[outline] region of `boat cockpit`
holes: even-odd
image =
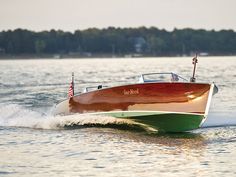
[[[165,72],[167,73],[153,73],[141,74],[139,78],[139,83],[157,82],[188,82],[188,80],[174,73],[170,72]]]
[[[188,82],[188,80],[174,73],[170,72],[165,72],[167,73],[151,73],[141,74],[138,82],[141,83],[158,82]],[[108,86],[98,85],[99,86],[94,86],[86,87],[84,88],[83,93],[87,93],[88,92],[105,88],[109,87]]]
[[[98,90],[103,88],[107,88],[109,86],[99,85],[98,86],[94,86],[86,87],[84,88],[83,93],[86,93],[94,90]]]

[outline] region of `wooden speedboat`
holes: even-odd
[[[193,82],[193,77],[190,82],[175,73],[150,73],[141,75],[138,83],[111,87],[104,87],[100,85],[95,89],[86,87],[84,92],[78,95],[74,95],[58,104],[55,109],[55,115],[59,114],[66,115],[76,113],[85,114],[106,115],[122,119],[127,119],[154,130],[168,132],[180,132],[187,131],[199,128],[207,118],[212,97],[218,90],[214,83],[199,83]],[[169,77],[169,81],[165,79]]]

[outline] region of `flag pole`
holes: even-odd
[[[72,72],[72,82],[73,94],[74,96],[74,72]]]
[[[195,76],[196,68],[196,64],[198,63],[197,56],[197,52],[196,55],[192,60],[192,63],[194,66],[193,72],[193,76],[191,77],[190,82],[195,82],[196,80]]]

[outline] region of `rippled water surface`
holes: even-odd
[[[175,72],[188,79],[190,78],[192,69],[191,58],[167,58],[123,59],[95,59],[29,60],[0,60],[0,176],[112,176],[212,176],[236,176],[236,88],[236,57],[205,57],[199,59],[197,70],[197,82],[215,82],[219,89],[219,93],[215,95],[211,107],[209,117],[202,128],[188,133],[176,134],[151,134],[130,125],[125,125],[111,117],[106,117],[75,115],[60,117],[53,117],[52,112],[56,103],[66,98],[72,70],[75,74],[75,86],[76,92],[82,91],[85,86],[96,86],[100,84],[111,86],[137,82],[137,75],[150,72]],[[68,128],[72,124],[76,124],[76,127]],[[96,125],[94,128],[88,125]],[[106,126],[112,124],[113,126]]]

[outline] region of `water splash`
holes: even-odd
[[[217,127],[222,126],[236,126],[236,113],[234,112],[213,112],[209,114],[207,119],[203,125],[203,127],[214,127],[219,126]]]
[[[122,119],[118,119],[113,117],[94,115],[87,115],[77,114],[65,116],[53,116],[50,111],[42,113],[35,111],[30,110],[18,105],[10,104],[12,105],[0,105],[0,126],[19,127],[35,128],[42,129],[61,129],[65,127],[68,127],[76,125],[82,126],[84,125],[88,126],[91,125],[95,126],[108,125],[114,124],[119,125],[125,124],[127,125],[131,125],[134,123],[131,121]]]

